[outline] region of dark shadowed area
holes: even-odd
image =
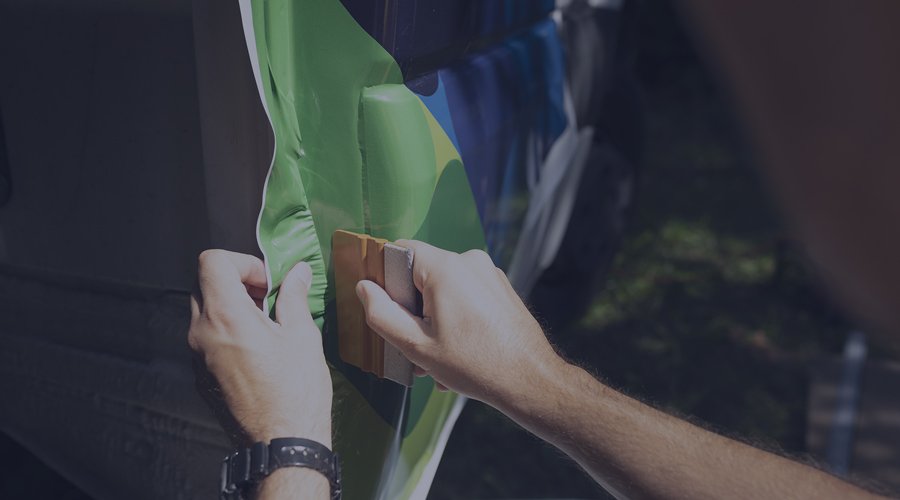
[[[645,145],[636,203],[620,252],[605,280],[597,284],[590,307],[582,316],[548,325],[552,339],[563,353],[625,392],[711,428],[790,455],[806,456],[810,451],[807,442],[811,387],[823,387],[815,377],[824,361],[839,357],[852,326],[830,300],[773,206],[739,124],[716,77],[701,58],[676,11],[668,2],[642,2],[640,9],[637,71],[644,100]],[[442,461],[430,498],[603,498],[604,494],[568,459],[515,426],[496,411],[472,401],[461,416]],[[869,345],[869,359],[883,360],[888,356],[878,345]],[[546,317],[555,317],[554,311],[538,311]],[[828,425],[830,413],[819,417]]]

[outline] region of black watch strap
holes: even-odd
[[[248,448],[239,449],[225,457],[221,468],[221,500],[241,500],[249,487],[253,487],[274,471],[283,467],[298,467],[307,468],[320,472],[330,481],[332,500],[341,500],[341,475],[339,457],[325,446],[315,441],[299,438],[276,438],[269,443],[259,442]]]

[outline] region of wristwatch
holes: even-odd
[[[275,438],[270,443],[258,442],[248,448],[239,449],[226,456],[222,464],[220,498],[224,500],[243,500],[248,489],[255,486],[275,470],[284,467],[298,467],[312,469],[322,474],[329,480],[332,500],[340,500],[342,491],[340,463],[338,455],[319,443],[311,440],[299,438]]]

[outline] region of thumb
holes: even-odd
[[[307,296],[312,280],[312,272],[310,266],[304,262],[298,262],[286,275],[279,290],[275,308],[276,321],[284,327],[291,328],[302,326],[311,316],[307,300]]]
[[[429,338],[426,332],[426,327],[423,321],[392,300],[382,288],[371,281],[363,280],[357,284],[356,291],[362,303],[366,313],[366,320],[370,328],[383,337],[389,343],[402,351],[407,358],[414,362],[419,357],[421,348]]]

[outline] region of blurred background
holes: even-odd
[[[579,298],[562,296],[558,284],[539,283],[535,308],[561,352],[621,391],[724,434],[826,466],[840,384],[848,376],[847,363],[841,362],[846,341],[855,327],[831,300],[773,205],[728,97],[672,2],[637,2],[629,39],[634,45],[634,69],[641,98],[643,139],[633,203],[618,250],[607,272],[599,273],[584,311],[568,318],[566,304]],[[480,402],[469,402],[457,424],[437,474],[430,498],[605,498],[605,494],[574,463]],[[900,464],[896,402],[890,386],[900,381],[895,355],[870,338],[849,452],[851,476],[872,487],[900,487]]]

